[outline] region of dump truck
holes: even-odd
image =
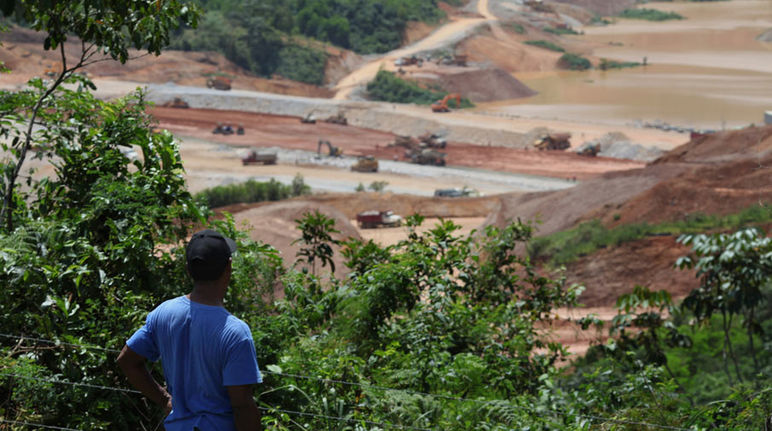
[[[570,141],[571,133],[553,133],[542,137],[542,138],[533,145],[540,150],[564,150],[570,147]]]
[[[357,172],[377,172],[379,165],[377,160],[372,156],[363,156],[358,159],[356,163],[351,166],[351,170]]]
[[[479,191],[470,188],[465,187],[461,188],[436,189],[434,193],[434,197],[458,197],[479,196]]]
[[[365,211],[357,214],[356,219],[359,227],[364,229],[368,228],[389,227],[399,227],[402,223],[402,217],[393,213],[391,210],[383,211],[378,211],[372,210],[370,211]]]
[[[597,156],[601,149],[601,145],[598,143],[594,144],[586,144],[576,152],[582,156],[593,157]]]
[[[225,91],[230,90],[231,88],[232,81],[228,78],[221,76],[215,76],[209,78],[206,83],[207,87]]]
[[[437,101],[431,105],[432,112],[439,113],[449,112],[450,110],[448,103],[451,100],[455,99],[456,104],[456,108],[460,108],[461,104],[461,97],[459,94],[451,93],[446,95],[443,99]]]
[[[253,164],[272,165],[276,164],[277,160],[277,153],[269,153],[261,154],[254,150],[249,152],[246,156],[242,158],[242,163],[244,166]]]
[[[166,102],[160,106],[174,108],[185,109],[189,108],[189,104],[186,101],[181,98],[177,97],[176,97],[171,100]]]
[[[317,153],[321,156],[321,150],[323,146],[328,146],[328,156],[333,157],[342,157],[343,151],[340,147],[333,146],[329,141],[325,140],[319,140],[318,143]]]

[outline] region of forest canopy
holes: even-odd
[[[276,74],[295,80],[315,84],[322,84],[326,55],[322,44],[329,44],[364,54],[385,52],[399,47],[403,41],[403,34],[409,21],[437,22],[445,17],[436,0],[251,0],[198,0],[204,12],[198,29],[181,30],[172,44],[172,49],[221,52],[230,60],[254,73],[264,76]]]

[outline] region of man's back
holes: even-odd
[[[226,386],[248,385],[262,381],[255,358],[255,350],[249,329],[245,323],[230,314],[223,307],[200,304],[183,296],[165,302],[149,314],[145,326],[134,334],[127,343],[132,350],[153,361],[161,359],[169,390],[172,395],[173,410],[165,422],[167,430],[189,430],[193,428],[227,430],[235,429],[232,409]]]

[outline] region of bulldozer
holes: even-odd
[[[431,105],[432,112],[439,113],[449,112],[450,110],[448,103],[451,100],[455,99],[457,110],[461,105],[461,97],[459,94],[451,93],[446,95],[443,99],[437,101]]]
[[[356,163],[351,166],[351,170],[357,172],[377,172],[379,165],[377,160],[373,156],[369,155],[367,156],[363,156],[358,159]]]
[[[340,112],[335,115],[329,117],[323,120],[324,122],[329,123],[343,125],[348,125],[348,122],[345,116],[342,112]]]
[[[214,88],[214,89],[226,91],[231,89],[231,85],[232,83],[230,79],[222,76],[214,76],[207,79],[206,84],[208,88]]]
[[[406,156],[409,158],[411,163],[414,163],[424,165],[445,166],[446,164],[445,158],[447,153],[440,152],[433,149],[418,149],[406,152]]]
[[[342,157],[344,151],[339,147],[333,146],[329,141],[325,140],[318,140],[318,145],[317,152],[320,156],[321,154],[322,147],[326,145],[328,148],[328,157]]]
[[[439,135],[434,133],[428,132],[419,136],[418,139],[422,145],[431,148],[437,148],[444,149],[447,145],[447,141]]]
[[[565,150],[570,147],[570,141],[571,133],[551,133],[544,136],[538,141],[534,145],[537,149],[542,150]]]

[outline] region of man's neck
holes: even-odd
[[[216,306],[224,306],[223,300],[224,296],[221,292],[221,289],[217,289],[215,286],[209,285],[200,285],[196,284],[190,294],[186,295],[191,301],[205,305]]]

